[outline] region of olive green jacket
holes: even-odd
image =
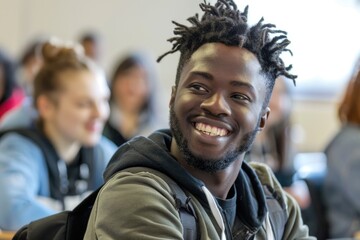
[[[172,192],[168,184],[160,177],[152,172],[144,171],[133,173],[125,171],[131,167],[138,167],[151,168],[164,173],[176,181],[191,198],[191,202],[194,207],[198,222],[197,230],[200,235],[200,239],[209,239],[213,240],[220,239],[220,230],[209,207],[208,203],[201,188],[204,184],[186,172],[170,154],[168,150],[171,142],[171,135],[169,131],[159,131],[147,138],[139,137],[120,147],[108,166],[105,176],[107,181],[99,194],[92,211],[84,239],[140,239],[144,240],[151,239],[183,239],[182,225]],[[226,224],[226,230],[227,240],[234,239],[267,239],[266,234],[269,230],[266,226],[267,207],[264,193],[261,185],[266,185],[275,192],[279,201],[283,203],[287,218],[281,239],[316,239],[308,236],[308,228],[303,224],[299,208],[294,199],[283,191],[269,168],[264,165],[254,163],[250,166],[244,162],[238,178],[235,183],[237,195],[236,218],[234,225]]]

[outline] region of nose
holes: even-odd
[[[213,115],[218,116],[227,116],[231,114],[231,110],[229,105],[227,101],[225,96],[222,95],[224,94],[218,93],[212,95],[203,101],[200,106],[203,110]]]

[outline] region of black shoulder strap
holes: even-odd
[[[98,188],[104,182],[102,173],[103,172],[98,169],[102,169],[106,166],[104,166],[104,161],[103,156],[101,152],[101,148],[99,144],[95,145],[90,147],[82,147],[80,153],[81,153],[82,163],[84,163],[88,166],[89,170],[88,183],[88,190],[94,190]]]
[[[148,172],[152,173],[157,176],[161,177],[164,181],[168,183],[174,197],[176,206],[174,206],[178,209],[183,228],[183,240],[194,240],[199,239],[197,228],[198,226],[195,211],[190,200],[191,198],[187,196],[181,187],[171,178],[165,174],[156,170],[150,168],[138,167],[134,167],[122,171],[128,171],[133,173],[142,172]]]
[[[50,239],[55,240],[69,240],[82,239],[85,233],[90,215],[97,196],[102,186],[101,186],[86,198],[72,211],[64,211],[32,222],[18,230],[12,240]],[[144,171],[153,173],[166,181],[169,185],[173,193],[177,208],[178,208],[183,228],[183,240],[194,240],[199,239],[198,234],[196,217],[194,209],[190,202],[190,198],[186,196],[185,192],[173,180],[163,173],[151,169],[138,167],[139,168],[130,168],[122,171],[127,171],[135,173]]]
[[[87,197],[75,208],[71,211],[63,211],[59,213],[48,216],[34,221],[24,226],[18,230],[12,240],[35,240],[39,239],[64,240],[72,240],[83,239],[87,226],[88,221],[95,201],[99,191],[100,191],[101,187],[93,192]]]
[[[274,235],[275,239],[282,239],[282,238],[287,221],[288,217],[287,216],[286,207],[284,201],[273,189],[268,186],[264,185],[263,188],[265,194],[267,207],[269,212],[269,216],[271,225]]]
[[[75,208],[71,211],[69,213],[67,221],[67,235],[65,239],[69,240],[82,239],[84,237],[90,215],[94,204],[98,194],[102,186],[100,186],[87,197]]]

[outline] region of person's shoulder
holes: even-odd
[[[273,172],[269,166],[264,163],[256,162],[249,162],[248,164],[254,169],[262,185],[265,185],[269,187],[280,194],[284,200],[286,197],[282,187],[278,180],[276,178]]]
[[[359,136],[358,138],[360,131],[360,127],[356,125],[352,124],[346,124],[340,129],[339,134],[340,135],[344,138],[348,138],[355,141],[359,142],[360,140]]]
[[[5,143],[10,142],[8,143],[13,143],[16,145],[22,146],[23,145],[37,145],[31,139],[18,132],[14,131],[8,131],[4,130],[4,131],[0,133],[0,143]]]
[[[252,161],[248,163],[255,171],[260,180],[263,184],[266,184],[271,186],[280,185],[271,169],[267,164],[259,162]]]
[[[326,154],[342,152],[352,150],[357,148],[360,142],[359,134],[360,132],[360,127],[355,125],[349,124],[347,124],[342,126],[336,134],[331,140],[326,147],[324,151]]]
[[[31,158],[35,159],[42,158],[42,151],[40,147],[31,139],[19,133],[13,132],[8,132],[0,136],[0,149],[1,155],[5,160],[6,156],[11,156],[13,157],[18,156],[18,157],[22,156],[28,158],[31,156]]]
[[[117,150],[117,146],[110,140],[106,137],[102,135],[97,145],[96,146],[97,150],[98,148],[102,154],[102,158],[103,158],[108,162],[112,156],[116,151]]]
[[[37,112],[33,105],[32,104],[31,98],[26,98],[23,102],[19,107],[15,109],[10,111],[6,114],[5,114],[1,120],[0,125],[0,130],[13,128],[16,127],[26,127],[31,126],[31,125],[37,116]]]
[[[116,147],[115,143],[105,136],[101,136],[101,137],[98,144],[101,148],[104,148],[114,151],[117,149],[117,145]]]

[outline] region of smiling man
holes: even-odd
[[[200,19],[196,16],[189,18],[190,27],[176,23],[175,33],[176,37],[170,39],[173,44],[172,50],[161,56],[159,61],[168,54],[180,51],[180,57],[175,84],[172,90],[170,102],[170,130],[160,130],[147,137],[138,137],[120,147],[108,166],[105,175],[107,182],[100,192],[91,214],[86,233],[85,239],[229,239],[310,239],[307,227],[303,225],[298,204],[284,192],[269,168],[264,165],[244,163],[244,155],[249,150],[257,132],[263,130],[270,111],[268,105],[275,79],[281,74],[293,80],[297,77],[289,73],[291,66],[285,66],[279,55],[286,50],[290,42],[283,31],[276,30],[274,25],[263,24],[261,19],[254,27],[247,26],[247,8],[241,13],[232,0],[220,0],[213,6],[205,2],[199,5],[204,13]],[[178,207],[168,183],[158,172],[165,174],[176,182],[188,196],[188,201],[196,217],[195,236],[190,237],[182,225],[184,221],[179,214]],[[134,167],[141,168],[135,172],[128,169]]]

